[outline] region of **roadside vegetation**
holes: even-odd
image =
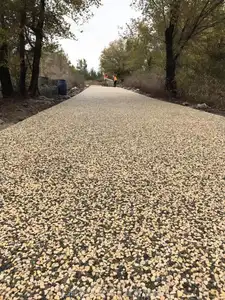
[[[100,61],[102,71],[111,74],[116,73],[120,78],[124,80],[124,85],[136,88],[155,97],[174,99],[182,99],[182,101],[205,103],[210,106],[221,108],[225,108],[225,31],[224,27],[225,15],[225,10],[224,1],[218,0],[201,0],[197,1],[193,0],[189,1],[185,0],[142,0],[138,1],[134,1],[133,6],[142,12],[142,17],[131,21],[120,33],[120,38],[112,42],[108,47],[103,50]]]
[[[58,42],[61,37],[66,38],[75,38],[70,29],[70,23],[66,20],[72,19],[78,26],[89,19],[92,15],[91,10],[92,6],[100,6],[100,0],[64,0],[60,1],[34,0],[4,0],[1,5],[0,16],[0,80],[3,97],[11,97],[16,94],[23,98],[27,96],[34,97],[38,94],[38,80],[40,72],[40,66],[42,54],[52,52],[58,51]]]

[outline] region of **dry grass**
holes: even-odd
[[[162,76],[147,72],[135,72],[130,76],[124,79],[124,86],[141,89],[140,90],[143,92],[148,94],[152,97],[161,98],[165,98],[168,96],[165,90],[164,80]]]
[[[73,76],[73,80],[71,80],[71,86],[68,88],[71,88],[75,86],[78,87],[84,87],[85,83],[85,80],[83,75],[78,72],[74,72]]]
[[[187,74],[187,72],[183,72],[178,74],[177,78],[178,84],[178,97],[177,101],[181,103],[186,101],[193,104],[202,103],[207,103],[210,107],[218,109],[225,109],[225,87],[224,83],[219,81],[214,78],[205,75],[201,76]],[[165,85],[163,76],[148,72],[135,72],[130,76],[124,79],[124,86],[138,89],[142,92],[147,94],[152,97],[157,98],[165,99],[165,100],[169,98],[168,94],[165,89]]]
[[[184,74],[178,76],[178,84],[180,88],[180,94],[181,98],[184,98],[190,102],[195,103],[205,103],[212,107],[219,108],[225,108],[225,84],[209,76],[204,75],[202,76],[189,77]]]
[[[85,83],[87,85],[102,85],[102,82],[105,82],[102,80],[86,80]]]

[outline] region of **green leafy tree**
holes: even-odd
[[[77,62],[77,69],[81,72],[87,72],[87,63],[86,59],[79,59]]]
[[[102,78],[102,73],[100,71],[96,71],[92,68],[88,73],[88,79],[93,80],[98,80]]]
[[[126,50],[128,54],[127,65],[131,71],[140,70],[150,70],[152,67],[153,57],[152,53],[155,45],[155,38],[152,32],[151,33],[152,28],[149,28],[147,23],[142,20],[136,20],[132,19],[130,24],[128,24],[125,30],[121,36],[126,40]]]
[[[225,20],[224,7],[224,1],[222,0],[175,0],[141,0],[134,4],[142,11],[143,15],[148,21],[150,26],[153,26],[159,36],[163,38],[165,43],[166,63],[165,67],[166,69],[166,88],[170,91],[173,96],[176,96],[177,89],[176,80],[176,71],[178,62],[183,52],[191,41],[199,37],[205,32],[209,31]]]
[[[102,53],[100,59],[100,65],[103,72],[110,74],[117,74],[118,77],[123,77],[130,74],[131,71],[128,65],[129,53],[128,55],[127,48],[127,43],[124,39],[120,39],[115,41],[110,44],[109,47],[105,48]]]
[[[135,20],[133,19],[126,27],[120,35],[120,39],[113,42],[107,48],[103,50],[100,60],[100,64],[103,71],[110,74],[115,73],[123,77],[129,75],[133,72],[139,70],[146,71],[150,71],[154,65],[154,62],[158,54],[162,47],[162,42],[160,45],[157,41],[156,34],[151,27],[149,28],[148,24],[143,20]]]
[[[89,77],[92,81],[93,80],[97,79],[97,72],[92,68],[89,73]]]
[[[90,79],[88,78],[89,76],[87,67],[87,63],[86,59],[80,59],[77,61],[77,65],[76,68],[79,72],[80,74],[84,76],[85,79]]]
[[[49,39],[57,37],[71,37],[73,36],[70,31],[70,24],[65,21],[65,16],[70,18],[78,24],[81,22],[87,21],[92,15],[90,9],[92,5],[99,6],[101,1],[97,0],[67,0],[57,1],[57,0],[49,2],[45,0],[39,0],[39,4],[37,10],[37,17],[32,18],[32,22],[30,27],[35,35],[35,42],[32,73],[31,81],[29,89],[31,94],[35,95],[37,91],[40,60],[42,48],[45,36]]]
[[[92,16],[91,7],[100,5],[100,0],[54,0],[50,1],[44,0],[5,0],[1,8],[0,15],[0,62],[2,66],[0,70],[0,79],[2,83],[4,94],[12,92],[12,87],[8,63],[13,56],[18,55],[20,72],[19,73],[19,88],[21,95],[26,96],[26,87],[28,68],[30,68],[31,77],[30,79],[29,92],[31,96],[35,96],[38,91],[38,81],[40,66],[40,62],[43,49],[47,48],[51,45],[55,45],[60,37],[67,38],[75,38],[70,29],[71,25],[67,20],[72,19],[78,26],[86,21]],[[3,35],[6,36],[3,40]]]

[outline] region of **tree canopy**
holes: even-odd
[[[25,96],[27,91],[27,81],[28,69],[30,69],[30,78],[29,93],[35,97],[38,90],[38,80],[41,55],[44,48],[55,48],[59,38],[75,38],[71,30],[71,23],[69,19],[74,21],[78,26],[89,19],[92,16],[91,7],[101,5],[100,0],[54,0],[50,1],[44,0],[4,0],[1,6],[0,17],[0,79],[2,86],[4,96],[12,94],[12,82],[10,74],[10,62],[11,58],[17,56],[20,62],[19,88],[21,95]]]
[[[103,50],[100,61],[102,69],[107,73],[117,72],[120,74],[132,76],[135,72],[145,72],[162,76],[165,81],[165,87],[171,97],[176,97],[184,91],[189,93],[197,90],[202,92],[209,91],[205,87],[209,82],[215,87],[216,83],[220,89],[225,80],[224,63],[225,65],[224,33],[225,5],[223,0],[141,0],[137,1],[133,1],[132,5],[143,14],[137,20],[131,20],[123,30],[118,40],[112,42],[107,48]],[[193,79],[197,77],[198,81],[203,73],[204,75],[201,79],[201,84],[195,86]],[[191,83],[193,87],[192,90],[189,88]]]
[[[184,0],[141,0],[137,2],[134,0],[134,5],[141,10],[144,17],[152,28],[156,31],[158,35],[165,43],[166,63],[166,88],[176,96],[176,72],[177,62],[185,49],[190,43],[218,26],[224,22],[225,19],[224,0],[197,0],[199,1],[191,0],[192,1]]]

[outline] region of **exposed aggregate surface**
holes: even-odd
[[[0,299],[153,299],[225,299],[225,118],[145,97],[117,88],[91,87],[74,98],[2,131],[0,137]]]

